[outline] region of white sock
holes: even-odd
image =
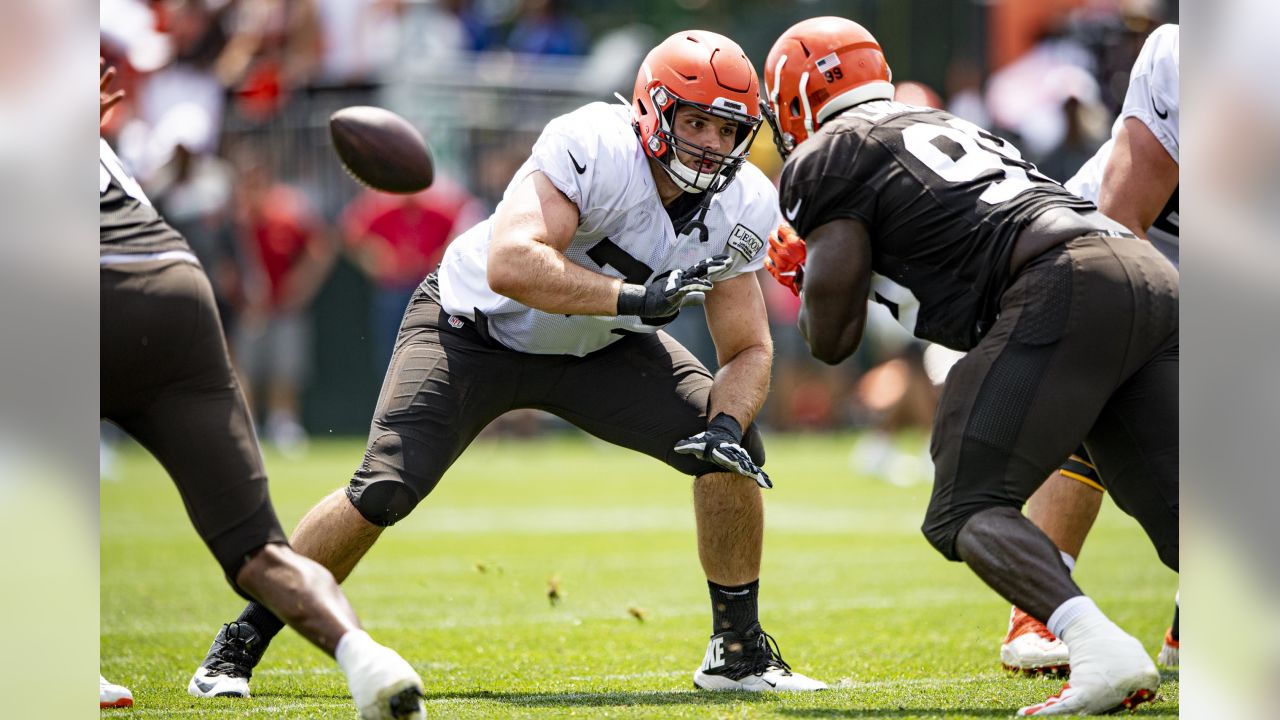
[[[1078,629],[1085,629],[1096,626],[1100,622],[1110,623],[1108,619],[1088,596],[1082,595],[1071,598],[1061,604],[1051,615],[1046,625],[1053,634],[1070,645],[1067,635]]]
[[[1060,555],[1070,574],[1073,573],[1076,563],[1076,559],[1064,551],[1059,550]]]
[[[363,630],[351,630],[341,637],[335,650],[335,658],[345,675],[349,676],[355,664],[372,650],[381,646],[375,641]]]

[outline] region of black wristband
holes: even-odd
[[[733,417],[726,413],[722,412],[712,419],[708,425],[708,429],[718,429],[730,433],[736,443],[740,443],[742,438],[743,431],[739,422]]]
[[[639,315],[643,308],[646,292],[645,286],[637,284],[623,283],[618,294],[616,311],[618,316]]]

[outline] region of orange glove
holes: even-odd
[[[790,225],[782,224],[769,237],[769,249],[764,266],[777,282],[788,288],[798,297],[802,286],[805,262],[807,254],[805,242]]]

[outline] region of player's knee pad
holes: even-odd
[[[961,532],[973,517],[979,513],[996,508],[1003,508],[1018,515],[1019,508],[993,501],[989,502],[971,502],[960,505],[945,506],[935,500],[930,505],[921,529],[925,537],[933,547],[949,560],[958,562],[962,560],[957,550],[957,540]]]
[[[442,472],[434,472],[435,466],[428,459],[436,456],[432,447],[421,439],[409,434],[397,432],[385,432],[372,440],[365,454],[364,460],[346,490],[347,497],[366,520],[381,527],[391,526],[409,514],[416,506],[436,485]]]
[[[375,525],[389,527],[408,515],[421,500],[412,490],[399,480],[377,480],[366,482],[354,479],[347,489],[347,497],[366,520]]]

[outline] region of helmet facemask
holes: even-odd
[[[723,191],[730,183],[749,155],[749,149],[760,127],[761,119],[748,114],[745,106],[732,100],[717,98],[710,106],[684,100],[661,85],[656,85],[649,90],[652,106],[659,115],[658,125],[648,140],[648,153],[658,160],[676,185],[684,192],[713,194]],[[691,107],[709,115],[737,123],[733,148],[727,153],[720,153],[684,139],[675,130],[676,117],[680,107]],[[681,160],[678,152],[691,157],[692,168]]]

